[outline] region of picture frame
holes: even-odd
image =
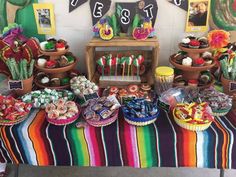
[[[55,22],[54,7],[52,3],[34,3],[33,6],[34,13],[37,27],[38,33],[39,34],[43,34],[54,35],[56,31],[55,28]]]
[[[208,30],[209,19],[210,11],[210,6],[211,0],[189,0],[188,3],[188,10],[186,23],[186,27],[185,31],[188,32],[203,32]]]

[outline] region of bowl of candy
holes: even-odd
[[[200,103],[193,102],[191,103],[178,103],[175,107],[173,111],[173,116],[176,123],[181,127],[188,130],[193,131],[202,131],[208,129],[211,124],[214,120],[214,116],[212,115],[212,111],[208,103],[204,102]]]
[[[47,105],[45,110],[47,114],[46,117],[47,121],[52,124],[60,126],[61,125],[67,125],[72,123],[78,118],[81,111],[80,106],[75,103],[76,102],[71,101],[67,101],[63,99],[60,99],[55,102]]]
[[[34,108],[38,108],[45,109],[46,105],[50,103],[52,103],[62,98],[65,100],[72,101],[74,98],[75,97],[73,93],[67,90],[59,90],[44,88],[46,89],[40,90],[36,90],[24,95],[24,96],[21,97],[22,101],[26,103],[31,103]]]
[[[100,127],[107,126],[111,124],[117,120],[119,111],[120,104],[114,95],[113,95],[106,97],[102,97],[95,99],[89,101],[85,109],[84,108],[83,116],[87,123],[95,127]]]
[[[134,99],[123,106],[122,109],[124,116],[125,120],[130,124],[138,126],[145,126],[155,122],[158,117],[160,111],[159,110],[155,101],[151,102],[152,101],[148,101],[142,98],[137,98],[139,99]]]
[[[4,96],[0,95],[0,125],[10,126],[16,124],[17,124],[25,120],[30,111],[32,107],[32,105],[27,103],[25,103],[12,97],[13,96]]]
[[[209,88],[209,89],[202,90],[199,95],[199,97],[201,100],[202,101],[208,102],[208,103],[212,110],[214,116],[224,116],[231,110],[232,106],[232,97],[221,92],[219,92],[213,88]]]

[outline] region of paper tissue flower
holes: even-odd
[[[211,48],[216,49],[222,48],[226,46],[230,41],[230,37],[228,36],[230,36],[229,32],[222,30],[213,30],[208,33],[208,40]]]

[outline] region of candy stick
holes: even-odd
[[[110,57],[108,57],[106,63],[109,67],[110,72],[109,70],[110,76],[111,77],[112,63],[112,58]]]
[[[120,58],[117,56],[115,59],[115,74],[117,77],[117,67],[120,62]]]
[[[104,77],[104,67],[106,63],[105,57],[104,56],[102,57],[97,60],[97,64],[101,67],[102,67],[102,77]]]
[[[137,78],[138,80],[140,66],[140,62],[138,58],[135,58],[133,62],[133,64],[136,68],[137,66]]]
[[[128,75],[127,73],[128,77],[130,72],[130,67],[132,63],[133,60],[131,56],[126,58],[126,62],[128,66]]]
[[[120,64],[123,65],[122,78],[123,80],[124,76],[125,68],[126,58],[124,57],[123,56],[120,60]]]

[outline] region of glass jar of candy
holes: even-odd
[[[160,66],[162,67],[157,67],[155,70],[155,90],[157,94],[157,95],[161,95],[161,93],[162,93],[170,88],[172,88],[172,86],[174,78],[174,72],[173,68],[165,66]]]

